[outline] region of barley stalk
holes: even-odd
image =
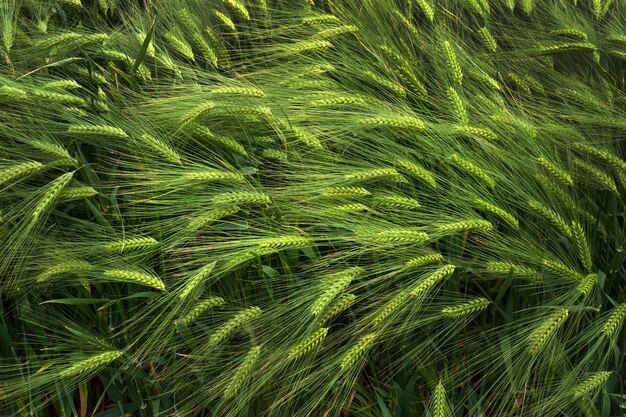
[[[626,161],[619,158],[612,153],[606,150],[599,149],[592,146],[584,143],[579,142],[574,145],[579,151],[587,153],[604,162],[610,165],[614,170],[619,171],[626,172]]]
[[[201,118],[210,112],[215,108],[216,104],[212,101],[207,101],[202,104],[196,107],[181,117],[180,121],[180,125],[182,126],[197,122],[197,120]]]
[[[444,258],[440,253],[431,252],[412,259],[405,263],[404,268],[416,268],[430,264],[443,262]]]
[[[225,172],[213,170],[209,170],[205,171],[188,172],[182,175],[182,179],[198,182],[226,181],[231,181],[241,183],[245,183],[245,179],[240,173],[234,172]]]
[[[443,385],[440,381],[435,388],[432,398],[432,406],[433,410],[432,413],[433,417],[446,417],[449,412],[446,397],[446,393]]]
[[[587,271],[591,270],[592,264],[592,258],[591,253],[587,239],[584,230],[580,224],[580,223],[573,221],[571,227],[571,235],[574,245],[577,250],[579,258]]]
[[[429,4],[428,0],[416,0],[416,2],[419,7],[431,22],[435,21],[434,20],[435,12],[434,7]]]
[[[259,248],[263,249],[270,248],[275,249],[279,249],[291,247],[305,247],[309,246],[313,243],[311,239],[307,237],[303,236],[295,235],[290,236],[283,236],[272,238],[266,238],[259,244]]]
[[[496,52],[497,48],[497,43],[495,39],[487,27],[483,27],[479,29],[478,28],[478,33],[484,45],[488,50],[492,52]]]
[[[349,181],[366,181],[371,179],[384,178],[388,178],[392,180],[400,183],[404,183],[408,182],[405,177],[392,168],[382,168],[378,169],[365,170],[355,173],[345,174],[345,179]]]
[[[193,219],[186,227],[189,232],[198,230],[215,221],[238,212],[241,207],[234,205],[232,206],[221,209],[212,210]]]
[[[578,169],[579,169],[585,173],[585,181],[593,180],[597,184],[601,185],[604,189],[612,191],[618,193],[616,184],[614,180],[609,176],[601,170],[589,163],[579,159],[575,159],[575,163]]]
[[[409,295],[408,291],[400,291],[397,295],[387,302],[379,311],[372,321],[372,326],[377,326],[388,318],[393,312],[399,308]]]
[[[571,177],[567,172],[553,164],[543,157],[539,157],[537,160],[541,166],[542,166],[564,185],[567,186],[573,186],[573,181]]]

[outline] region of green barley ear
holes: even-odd
[[[588,274],[579,284],[576,288],[576,291],[582,295],[583,296],[587,296],[591,291],[596,284],[598,280],[598,278],[597,274]]]
[[[361,172],[345,174],[345,179],[349,181],[366,181],[371,179],[384,178],[388,178],[392,180],[400,183],[404,183],[408,182],[404,176],[392,168],[379,168],[381,169],[376,169],[361,171]]]
[[[453,273],[457,266],[449,264],[439,268],[432,273],[424,279],[417,285],[409,291],[409,296],[414,298],[418,298],[427,295],[430,290],[437,284],[444,279]]]
[[[370,195],[370,192],[366,189],[362,187],[352,186],[348,187],[334,187],[323,189],[321,191],[321,195],[325,196],[334,197],[358,197]]]
[[[374,344],[378,336],[377,333],[370,333],[360,339],[346,352],[341,360],[340,365],[341,370],[344,371],[349,369],[366,354]]]
[[[480,180],[486,184],[491,188],[495,188],[495,180],[482,169],[465,159],[461,157],[457,154],[453,154],[449,156],[449,161],[456,166],[461,169]]]
[[[426,169],[412,162],[402,159],[397,160],[397,165],[408,173],[424,182],[430,186],[434,189],[436,189],[437,185],[433,174]]]
[[[587,162],[579,159],[575,159],[574,161],[579,171],[581,171],[585,181],[591,181],[596,184],[603,189],[612,191],[618,193],[617,187],[614,180],[608,175],[604,172],[598,168]]]
[[[613,309],[602,328],[602,332],[605,337],[609,338],[616,334],[621,327],[625,317],[626,317],[626,303],[623,303]]]
[[[185,325],[188,325],[194,321],[205,311],[210,308],[218,306],[225,304],[225,300],[220,297],[211,297],[197,303],[192,309],[177,321]]]
[[[560,309],[555,312],[540,325],[530,336],[530,343],[528,347],[528,351],[531,355],[537,353],[541,348],[551,337],[565,321],[569,315],[569,311],[566,309]]]
[[[431,403],[432,417],[445,417],[451,414],[450,412],[446,397],[446,392],[443,385],[440,381],[435,388],[432,394]]]
[[[487,308],[491,301],[484,298],[476,298],[478,299],[471,300],[467,302],[451,306],[445,307],[441,310],[442,314],[448,317],[457,318],[477,313]]]
[[[596,148],[590,145],[583,143],[579,142],[574,144],[575,148],[582,152],[586,153],[608,164],[614,169],[618,171],[626,172],[626,161],[619,158],[612,153],[608,151]]]
[[[591,375],[584,380],[573,388],[572,391],[574,397],[578,398],[586,394],[588,394],[596,390],[602,386],[608,379],[611,376],[612,372],[608,371],[600,371],[602,372],[597,372]]]
[[[394,297],[389,301],[379,310],[377,314],[372,321],[372,326],[377,326],[388,318],[393,312],[399,308],[409,295],[408,291],[401,291]]]
[[[62,378],[66,378],[80,375],[108,365],[122,356],[122,351],[110,351],[108,352],[104,352],[87,359],[80,361],[61,371],[58,375]]]
[[[157,240],[151,237],[140,237],[136,238],[125,239],[113,242],[106,245],[105,244],[105,248],[110,251],[122,252],[135,250],[139,250],[153,247],[158,245],[159,243]]]
[[[79,124],[74,125],[70,125],[67,130],[68,133],[72,133],[84,135],[90,135],[110,137],[115,137],[123,139],[127,139],[129,136],[125,131],[120,128],[108,125],[97,125]]]
[[[459,122],[465,125],[469,123],[469,117],[464,103],[462,99],[458,93],[453,87],[449,87],[447,91],[448,99],[453,110],[456,118]]]
[[[86,199],[94,196],[99,193],[93,188],[89,186],[83,186],[81,187],[76,187],[64,190],[59,197],[60,200],[65,201],[70,201],[75,200]]]
[[[37,221],[42,215],[44,213],[48,211],[53,204],[59,197],[67,186],[71,181],[73,177],[73,171],[62,175],[51,182],[33,210],[32,217],[33,222]]]
[[[238,192],[229,192],[217,194],[212,198],[212,202],[217,205],[223,206],[244,205],[266,205],[271,203],[271,199],[267,194],[256,192],[251,192],[242,191]]]
[[[540,157],[536,159],[540,165],[547,171],[551,174],[560,182],[566,186],[573,186],[573,181],[570,175],[564,170],[558,167],[543,157]]]
[[[571,228],[565,220],[558,214],[538,201],[534,200],[529,200],[528,205],[531,209],[541,216],[555,227],[559,231],[566,237],[570,237],[572,234]]]
[[[519,223],[516,217],[503,209],[485,200],[481,199],[476,199],[475,204],[482,209],[491,213],[497,216],[506,223],[510,226],[515,229],[519,229]]]
[[[225,399],[231,399],[238,393],[248,378],[261,353],[261,346],[257,345],[252,347],[245,356],[227,385],[223,395]]]
[[[387,127],[401,129],[413,129],[422,130],[427,127],[426,122],[419,118],[414,116],[387,116],[385,117],[374,117],[359,119],[358,123],[364,126]]]
[[[329,305],[324,312],[320,317],[318,321],[319,324],[324,324],[343,311],[347,309],[355,302],[356,298],[355,294],[346,294],[339,297],[331,303]]]
[[[72,274],[78,274],[91,271],[94,268],[91,264],[85,261],[78,260],[76,261],[69,261],[53,265],[47,268],[41,273],[37,276],[36,281],[39,282],[44,282],[48,281],[52,277],[58,275],[71,273]]]
[[[262,311],[259,307],[254,306],[243,310],[238,313],[225,323],[218,327],[208,340],[207,345],[209,347],[215,347],[225,340],[238,328],[261,315]]]
[[[0,185],[13,181],[18,178],[33,174],[38,172],[44,168],[44,165],[40,163],[35,161],[31,161],[18,164],[6,169],[0,171]]]
[[[491,222],[484,220],[465,220],[441,225],[437,227],[437,231],[443,233],[452,233],[469,230],[488,231],[492,230],[493,226]]]
[[[346,288],[348,287],[352,280],[360,275],[365,271],[360,267],[353,267],[329,276],[324,279],[325,286],[325,290],[322,292],[311,306],[309,310],[310,314],[315,316],[320,315],[333,298]]]
[[[113,269],[103,271],[103,276],[111,279],[143,285],[154,288],[161,291],[165,291],[166,287],[160,278],[148,273],[131,270]]]
[[[444,261],[444,257],[439,253],[433,253],[428,253],[424,255],[414,258],[406,262],[404,266],[406,268],[416,268],[427,265],[435,263],[439,263]]]
[[[572,238],[574,244],[577,250],[579,258],[587,271],[591,270],[592,264],[592,258],[591,253],[587,239],[584,230],[580,224],[580,223],[573,221],[571,226]]]
[[[179,295],[180,298],[183,299],[187,298],[198,286],[202,282],[210,275],[216,265],[216,261],[215,261],[208,264],[201,268],[192,275],[187,281]]]
[[[181,165],[181,158],[179,154],[173,149],[168,145],[151,135],[143,134],[140,139],[151,149],[160,154],[167,160],[175,164]]]
[[[486,271],[493,273],[506,274],[512,273],[514,277],[518,277],[527,279],[534,282],[540,282],[543,280],[543,276],[537,271],[531,268],[513,263],[507,262],[489,261],[486,266]]]
[[[496,41],[495,39],[487,27],[483,27],[479,29],[478,28],[478,33],[485,47],[491,52],[496,52],[498,46]]]
[[[364,236],[364,240],[372,244],[391,245],[395,245],[418,244],[423,243],[429,240],[429,236],[422,231],[409,229],[391,229]]]
[[[328,333],[329,327],[324,327],[319,329],[314,332],[308,337],[300,343],[293,347],[288,351],[288,359],[297,359],[307,354],[313,350],[322,343]]]
[[[289,235],[287,236],[283,236],[272,238],[266,238],[262,240],[259,244],[259,248],[264,249],[270,248],[275,249],[280,249],[292,247],[305,247],[310,246],[313,242],[309,237],[296,235]]]
[[[550,259],[543,259],[542,262],[543,267],[558,276],[565,279],[574,281],[579,282],[584,279],[583,275],[562,263],[558,261]]]
[[[421,10],[432,23],[434,20],[435,15],[435,11],[434,7],[430,4],[428,0],[416,0],[417,5],[418,5]]]
[[[374,197],[374,204],[377,206],[392,208],[409,209],[417,209],[421,207],[420,203],[416,200],[412,198],[399,196],[385,195],[387,196],[378,196]]]
[[[445,60],[448,66],[448,68],[453,78],[457,83],[461,84],[463,79],[463,72],[460,65],[454,48],[450,42],[446,40],[443,43],[443,51],[445,56]]]

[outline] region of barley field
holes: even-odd
[[[626,2],[622,0],[0,0],[0,417],[311,417],[617,417],[626,415],[626,126]]]

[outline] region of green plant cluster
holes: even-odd
[[[0,416],[263,416],[290,417],[325,416],[615,417],[625,414],[626,278],[626,3],[622,0],[2,0],[0,10]]]

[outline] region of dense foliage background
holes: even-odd
[[[4,416],[434,416],[599,416],[624,416],[626,284],[626,161],[626,2],[616,0],[2,0],[0,8],[0,412]]]

